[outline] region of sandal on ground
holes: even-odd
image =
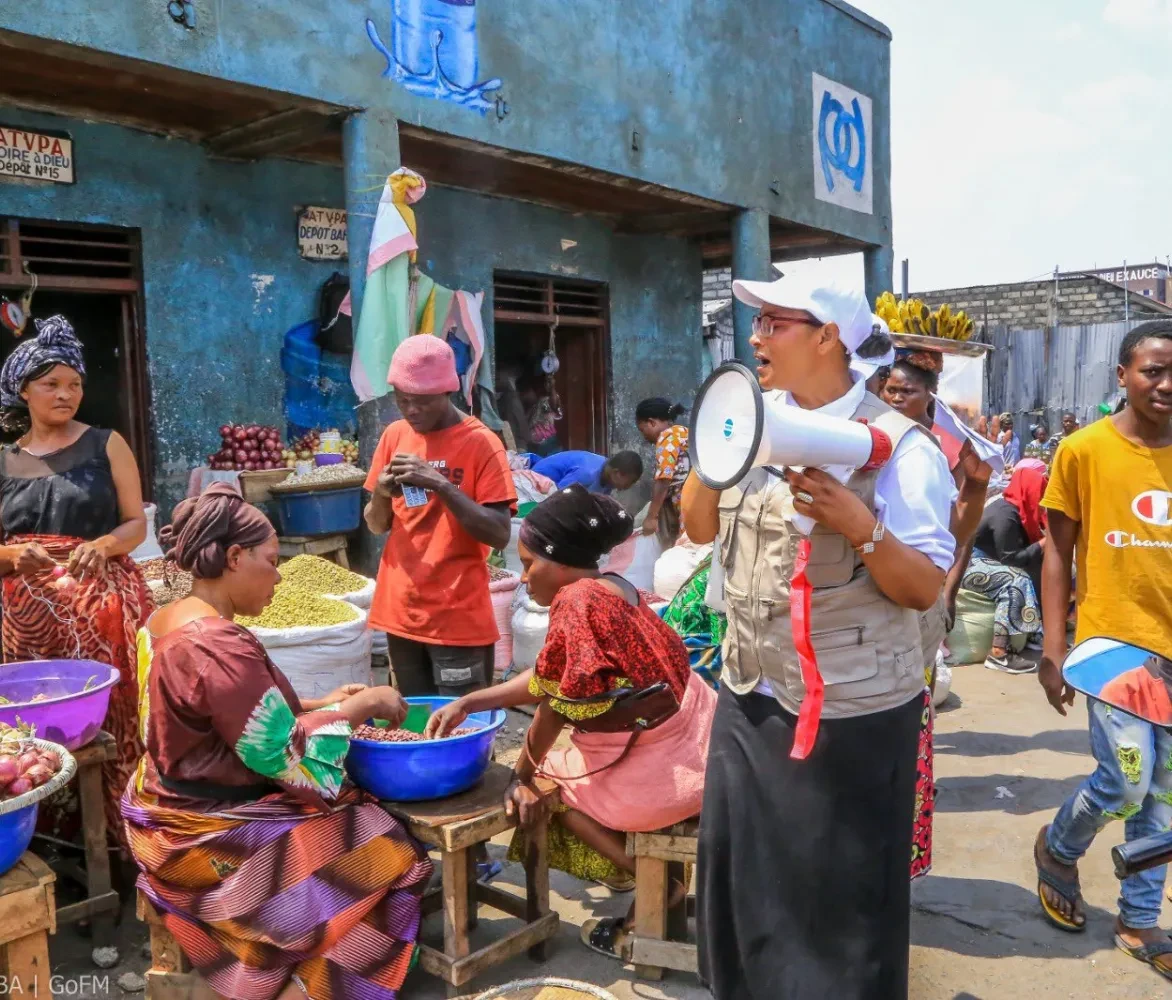
[[[1073,908],[1082,901],[1081,889],[1078,878],[1068,879],[1046,870],[1039,859],[1037,842],[1035,842],[1034,853],[1038,881],[1037,894],[1045,917],[1050,924],[1061,930],[1072,933],[1080,933],[1086,930],[1085,913],[1081,923],[1068,919],[1048,903],[1042,891],[1043,884],[1049,887]]]
[[[582,943],[592,950],[607,957],[622,960],[621,950],[628,935],[625,925],[625,919],[620,917],[593,918],[584,922],[580,930],[580,936]]]
[[[616,893],[625,893],[633,891],[636,885],[635,876],[620,872],[612,876],[596,879],[597,883],[607,888]]]
[[[1119,934],[1114,934],[1114,942],[1117,948],[1141,962],[1148,965],[1165,979],[1172,980],[1172,966],[1159,965],[1156,961],[1159,957],[1172,955],[1172,940],[1168,940],[1137,946],[1128,945]]]
[[[991,653],[985,659],[984,664],[986,668],[1010,674],[1026,674],[1034,672],[1038,669],[1038,663],[1012,652],[999,657]]]

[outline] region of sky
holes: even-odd
[[[1172,101],[1171,96],[1172,0],[854,0],[856,5],[892,30],[892,199],[896,285],[902,258],[908,258],[911,291],[1030,279],[1062,271],[1166,261],[1172,249]],[[861,257],[854,256],[786,266],[787,275],[818,267],[861,282]]]

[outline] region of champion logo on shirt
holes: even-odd
[[[1162,540],[1141,538],[1132,533],[1120,530],[1114,530],[1106,533],[1104,539],[1106,544],[1114,548],[1128,548],[1133,547],[1142,548],[1172,549],[1172,540]]]
[[[1137,495],[1132,502],[1132,512],[1144,523],[1160,527],[1166,527],[1172,525],[1172,493],[1160,490],[1150,490]]]

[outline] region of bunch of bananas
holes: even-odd
[[[904,333],[967,342],[974,330],[974,322],[962,311],[953,312],[946,303],[933,312],[921,299],[898,300],[891,292],[885,292],[876,300],[876,312],[887,324],[892,333]]]

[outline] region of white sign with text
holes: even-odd
[[[319,207],[307,207],[299,213],[297,233],[299,251],[302,257],[308,260],[333,261],[346,259],[348,254],[347,231],[347,215],[345,210]]]
[[[0,179],[12,178],[72,185],[75,179],[72,139],[65,133],[35,131],[0,124]]]

